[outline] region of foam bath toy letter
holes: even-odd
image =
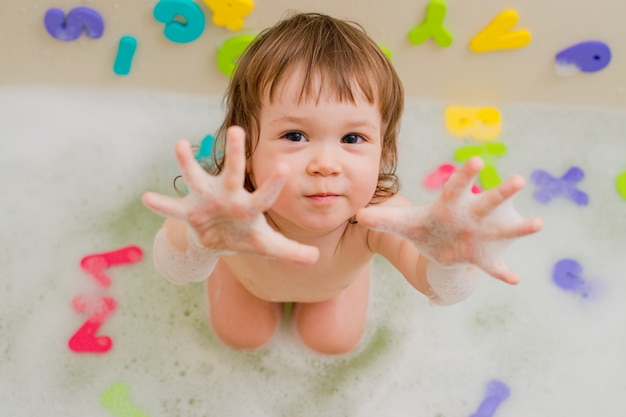
[[[133,59],[137,46],[137,42],[135,38],[131,36],[124,36],[119,40],[118,50],[114,64],[113,69],[116,74],[122,76],[128,75],[130,71],[132,64]]]
[[[556,69],[558,74],[563,76],[572,75],[580,71],[589,73],[599,71],[603,69],[610,63],[612,54],[610,49],[607,44],[597,41],[587,41],[572,46],[559,52],[556,56]]]
[[[415,45],[420,45],[428,39],[432,37],[439,47],[449,47],[453,42],[453,37],[449,30],[444,25],[444,20],[447,9],[447,5],[445,0],[431,0],[427,7],[426,16],[422,23],[410,31],[408,35],[409,41]]]
[[[530,31],[523,29],[512,31],[513,27],[518,24],[519,18],[517,11],[513,10],[506,10],[501,13],[480,32],[471,39],[470,48],[473,52],[484,52],[507,49],[514,49],[527,46],[531,41],[531,35]]]
[[[625,199],[626,199],[626,171],[624,171],[617,177],[616,181],[616,185],[618,193]]]
[[[582,265],[574,259],[562,259],[555,264],[552,277],[555,284],[560,288],[566,291],[572,292],[577,294],[584,298],[588,298],[590,296],[592,289],[590,285],[582,278]]]
[[[239,35],[227,39],[219,48],[217,56],[217,63],[218,67],[223,74],[229,77],[231,77],[235,70],[236,66],[237,60],[256,36],[250,35]]]
[[[487,384],[485,397],[476,412],[469,417],[493,417],[495,412],[504,400],[506,400],[510,395],[510,388],[504,383],[497,380],[492,380]]]
[[[424,185],[427,189],[434,190],[440,188],[452,175],[457,169],[454,165],[445,163],[439,166],[436,171],[429,174],[424,180]]]
[[[188,43],[194,41],[202,35],[205,27],[205,17],[202,9],[191,0],[160,0],[155,6],[153,13],[154,18],[158,21],[165,24],[164,34],[167,39],[176,43]]]
[[[106,336],[94,336],[103,323],[116,308],[116,303],[114,299],[109,297],[89,296],[79,295],[71,302],[75,311],[89,314],[89,318],[84,323],[74,334],[68,341],[68,346],[73,352],[82,353],[106,353],[112,348],[112,341],[110,337]]]
[[[502,127],[500,111],[494,107],[476,107],[454,106],[447,106],[445,112],[445,123],[448,130],[453,135],[465,138],[470,138],[481,141],[486,141],[494,139],[500,135]]]
[[[198,151],[194,158],[198,161],[200,161],[204,159],[209,158],[212,152],[215,141],[215,139],[211,134],[205,136],[201,143]]]
[[[102,406],[116,417],[150,417],[138,408],[130,401],[129,390],[128,386],[123,383],[117,383],[109,388],[101,394],[100,401]]]
[[[431,190],[435,190],[442,187],[448,180],[457,169],[453,164],[446,163],[439,166],[436,171],[429,174],[424,180],[424,185],[427,189]],[[482,191],[478,185],[474,184],[471,189],[472,193],[477,194]]]
[[[106,287],[110,286],[112,280],[104,273],[104,269],[113,266],[137,263],[143,258],[143,250],[137,246],[130,246],[104,253],[88,255],[83,258],[80,263],[81,268],[93,277],[101,286]]]
[[[571,167],[561,178],[556,178],[547,172],[542,170],[536,170],[532,173],[530,178],[537,188],[534,194],[535,200],[543,204],[546,204],[556,197],[562,195],[579,206],[586,206],[589,202],[589,198],[587,194],[576,188],[576,184],[583,180],[584,176],[584,172],[579,167]]]
[[[252,12],[254,8],[254,2],[251,0],[203,0],[206,5],[213,11],[213,23],[218,26],[224,26],[233,31],[240,30],[244,24],[244,17]]]
[[[54,8],[48,10],[44,17],[44,24],[47,31],[51,36],[58,40],[65,41],[73,41],[81,37],[84,29],[86,35],[91,38],[96,39],[102,37],[104,30],[104,22],[102,16],[95,10],[85,7],[78,7],[71,10],[66,16],[62,10]]]
[[[378,45],[382,52],[385,54],[389,61],[392,61],[393,58],[391,50],[385,46],[381,45]]]
[[[490,189],[496,187],[501,183],[501,179],[496,169],[494,161],[495,158],[504,155],[506,152],[506,145],[500,142],[490,142],[485,144],[479,145],[462,147],[456,150],[454,156],[455,159],[460,162],[464,162],[475,156],[481,157],[484,162],[484,166],[479,175],[479,177],[481,184],[484,189]]]

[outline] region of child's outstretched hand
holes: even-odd
[[[158,214],[183,220],[194,230],[201,244],[211,250],[240,252],[278,258],[302,264],[313,264],[320,254],[316,247],[304,245],[289,239],[270,227],[262,213],[270,208],[278,196],[286,180],[287,168],[281,165],[277,167],[272,177],[251,194],[243,187],[246,167],[245,150],[245,133],[240,127],[234,126],[228,129],[227,134],[224,169],[219,176],[211,176],[198,164],[193,155],[190,144],[186,141],[179,141],[176,146],[176,156],[181,173],[190,193],[182,198],[174,198],[154,193],[145,193],[141,200],[147,207]]]
[[[497,187],[478,194],[471,194],[472,182],[483,166],[482,160],[476,157],[471,159],[449,179],[438,199],[426,206],[371,206],[360,210],[357,215],[358,222],[366,227],[395,233],[413,242],[424,256],[444,266],[466,263],[472,263],[494,277],[510,284],[516,284],[520,278],[509,269],[503,259],[503,250],[507,242],[515,238],[535,233],[542,228],[542,222],[540,218],[523,219],[508,200],[525,186],[523,178],[515,175]]]

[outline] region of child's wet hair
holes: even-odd
[[[268,94],[271,101],[277,85],[297,68],[305,70],[299,100],[318,100],[324,92],[340,101],[354,103],[357,97],[361,97],[370,103],[378,105],[382,120],[382,154],[378,185],[371,203],[383,200],[396,193],[399,187],[395,172],[397,160],[396,140],[404,103],[403,87],[397,74],[388,59],[382,51],[358,24],[315,13],[305,13],[292,16],[261,32],[248,47],[240,58],[226,94],[226,117],[216,136],[216,147],[212,155],[223,155],[226,129],[232,125],[242,126],[246,133],[246,152],[248,158],[252,154],[260,129],[258,120],[264,97]],[[214,161],[217,172],[221,171],[223,159],[218,156]],[[255,188],[247,175],[245,186],[250,192]]]

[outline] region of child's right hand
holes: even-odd
[[[289,239],[272,228],[267,222],[263,213],[269,209],[279,195],[286,179],[287,169],[284,165],[279,165],[273,175],[255,191],[250,193],[243,187],[246,167],[245,150],[245,133],[240,127],[232,126],[227,130],[224,170],[217,176],[212,176],[203,169],[194,158],[189,141],[179,141],[176,145],[176,157],[184,180],[189,190],[189,194],[182,198],[174,198],[150,192],[143,194],[142,201],[147,207],[156,213],[168,217],[184,220],[195,232],[200,243],[207,248],[218,251],[231,251],[272,257],[306,265],[315,263],[320,255],[317,247],[305,245]]]

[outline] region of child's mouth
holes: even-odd
[[[339,195],[331,193],[322,193],[318,194],[308,195],[307,198],[315,202],[320,203],[328,203],[333,202],[337,197],[338,199]]]

